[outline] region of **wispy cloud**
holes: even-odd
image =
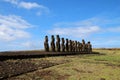
[[[31,40],[27,40],[25,41],[19,41],[21,42],[17,41],[9,42],[9,44],[5,43],[3,44],[7,46],[4,47],[8,48],[8,50],[37,50],[42,48],[40,47],[44,45],[40,43],[43,43],[43,40],[42,42],[39,40],[33,40],[35,41]],[[5,50],[7,49],[5,49],[1,47],[0,50],[2,48],[3,52]]]
[[[92,34],[100,31],[101,30],[100,26],[92,23],[92,21],[86,20],[82,21],[72,22],[67,22],[57,23],[52,26],[55,27],[47,32],[50,34],[59,34],[65,36],[69,36],[78,38],[82,38],[87,37]]]
[[[63,28],[54,28],[54,29],[47,31],[51,34],[56,34],[68,36],[77,37],[87,37],[87,36],[100,30],[101,29],[97,26],[93,26],[85,27],[87,26],[81,27],[83,26],[79,27],[75,27]]]
[[[18,39],[29,38],[30,37],[30,33],[27,32],[26,29],[32,27],[32,25],[20,17],[21,16],[11,15],[6,16],[4,15],[0,15],[0,40],[6,41],[10,41]]]
[[[119,26],[117,27],[111,27],[107,29],[107,31],[112,32],[116,32],[120,33],[120,27]]]
[[[18,6],[22,8],[28,9],[37,8],[44,8],[44,6],[42,5],[37,4],[37,3],[25,2],[20,2]]]
[[[117,18],[112,19],[112,20],[108,18],[108,19],[100,17],[94,17],[84,20],[73,22],[62,22],[56,23],[53,25],[53,29],[49,30],[48,33],[51,34],[58,34],[67,36],[78,37],[84,37],[82,38],[87,37],[90,35],[97,33],[103,33],[105,32],[114,33],[112,32],[116,33],[114,32],[120,33],[120,26],[119,28],[120,23],[119,22],[120,18],[117,17]]]
[[[2,0],[4,1],[12,3],[10,4],[14,4],[17,5],[18,4],[18,0]]]
[[[48,13],[49,13],[49,9],[45,6],[42,5],[35,2],[28,2],[17,0],[4,0],[4,1],[12,4],[18,7],[19,8],[23,8],[28,10],[37,9],[38,9],[36,13],[37,15],[41,15],[43,12]]]
[[[19,44],[21,45],[21,46],[32,49],[36,49],[40,48],[41,44],[41,42],[39,41],[27,41]]]

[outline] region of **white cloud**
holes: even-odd
[[[100,17],[94,17],[84,20],[73,22],[64,22],[56,23],[53,25],[53,29],[52,29],[47,32],[50,34],[56,34],[54,35],[58,34],[68,36],[77,37],[81,37],[85,38],[83,37],[87,37],[91,34],[95,34],[94,33],[98,32],[98,34],[102,34],[106,33],[104,34],[109,33],[107,34],[112,33],[120,33],[120,22],[119,24],[120,17],[115,18],[111,20],[112,19]]]
[[[41,44],[39,41],[28,41],[18,44],[20,45],[27,48],[36,49],[40,48]]]
[[[41,46],[43,46],[43,44],[40,44],[43,43],[43,40],[42,42],[39,40],[40,41],[36,40],[33,40],[35,41],[31,40],[32,41],[27,40],[27,41],[16,42],[18,41],[11,42],[5,46],[9,48],[9,50],[32,50],[30,49],[34,50],[32,49],[36,50],[35,49],[37,50],[41,48],[42,50]]]
[[[120,32],[120,27],[111,27],[106,29],[108,30],[106,31],[115,32]]]
[[[19,4],[19,8],[20,7],[27,9],[38,8],[46,8],[42,5],[40,5],[34,2],[33,3],[29,2],[20,2]]]
[[[10,2],[12,4],[18,5],[16,4],[18,4],[18,0],[5,0],[3,1]]]
[[[6,41],[10,41],[18,39],[29,38],[30,36],[30,34],[26,31],[24,30],[31,27],[33,26],[26,21],[20,17],[19,16],[11,15],[6,16],[2,15],[0,15],[0,40]]]
[[[28,2],[17,0],[4,0],[4,1],[12,4],[20,8],[29,9],[27,10],[36,9],[37,7],[38,10],[36,14],[38,15],[42,15],[40,13],[46,12],[44,13],[49,13],[49,9],[45,6],[42,5],[35,2]]]
[[[57,34],[66,36],[79,37],[77,38],[82,37],[84,37],[82,38],[86,37],[91,34],[96,32],[100,31],[100,27],[95,25],[89,25],[89,27],[87,23],[78,22],[80,23],[76,22],[72,22],[74,23],[71,22],[69,23],[58,23],[54,25],[55,29],[54,27],[53,29],[48,31],[49,34],[55,34],[56,35]],[[70,26],[72,27],[69,27]]]
[[[0,15],[0,24],[2,24],[6,25],[10,27],[16,28],[23,29],[31,27],[31,24],[30,24],[23,19],[19,16],[11,15],[6,16],[2,15]]]

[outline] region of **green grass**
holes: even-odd
[[[23,78],[26,80],[32,80],[34,76],[34,80],[120,80],[120,50],[92,50],[101,54],[95,54],[87,55],[89,54],[83,55],[67,56],[51,57],[42,58],[38,59],[31,59],[37,61],[35,63],[39,64],[39,60],[43,59],[44,60],[49,60],[51,62],[59,63],[65,61],[69,61],[62,64],[55,66],[47,68],[43,70],[38,70],[34,72],[29,73],[18,76],[18,78],[22,77]],[[42,73],[46,73],[47,74],[42,74]],[[40,75],[41,74],[43,75]]]

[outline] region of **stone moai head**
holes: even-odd
[[[73,43],[74,43],[73,39],[72,42]]]
[[[48,36],[46,34],[45,39],[45,41],[48,42]]]
[[[85,44],[85,42],[83,38],[82,40],[82,44]]]
[[[59,35],[56,35],[56,38],[58,42],[60,42],[60,38]]]
[[[68,39],[66,39],[66,42],[68,42]]]
[[[54,35],[51,36],[52,41],[54,41]]]
[[[74,42],[77,44],[77,41]]]
[[[90,44],[90,41],[88,41],[88,44]]]
[[[56,35],[57,40],[59,37],[59,35]]]
[[[44,47],[45,51],[49,51],[49,47],[48,40],[48,36],[45,36]]]
[[[53,38],[54,38],[54,35],[50,36]]]
[[[65,42],[63,37],[62,40],[63,44]]]

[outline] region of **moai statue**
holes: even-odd
[[[85,47],[85,52],[88,52],[88,44],[86,42]]]
[[[82,40],[82,44],[85,44],[85,40],[83,38]]]
[[[82,51],[85,52],[85,49],[86,47],[84,39],[82,39]]]
[[[49,47],[48,40],[48,36],[45,36],[44,47],[45,51],[49,52]]]
[[[80,45],[78,40],[77,45],[77,51],[80,52],[79,47]]]
[[[55,39],[53,35],[51,37],[51,49],[54,53],[55,49]]]
[[[59,35],[56,35],[56,41],[57,39],[56,44],[57,53],[58,52],[60,52],[60,39]]]
[[[72,52],[75,52],[75,41],[72,41]]]
[[[63,37],[62,39],[61,48],[63,53],[65,50],[65,44],[64,46],[65,41]]]
[[[69,45],[68,43],[69,47],[69,52],[73,51],[72,50],[72,40],[69,40]]]
[[[80,44],[79,48],[82,53],[82,43],[78,43]]]
[[[92,46],[89,40],[87,44],[88,49],[88,53],[92,53]]]
[[[69,39],[66,39],[66,43],[65,47],[67,52],[69,51],[68,40]]]
[[[70,40],[68,40],[68,51],[70,51]]]
[[[78,50],[77,47],[78,45],[76,40],[75,43],[75,52],[79,51]]]
[[[77,51],[80,52],[81,51],[80,48],[80,42],[77,42]]]

